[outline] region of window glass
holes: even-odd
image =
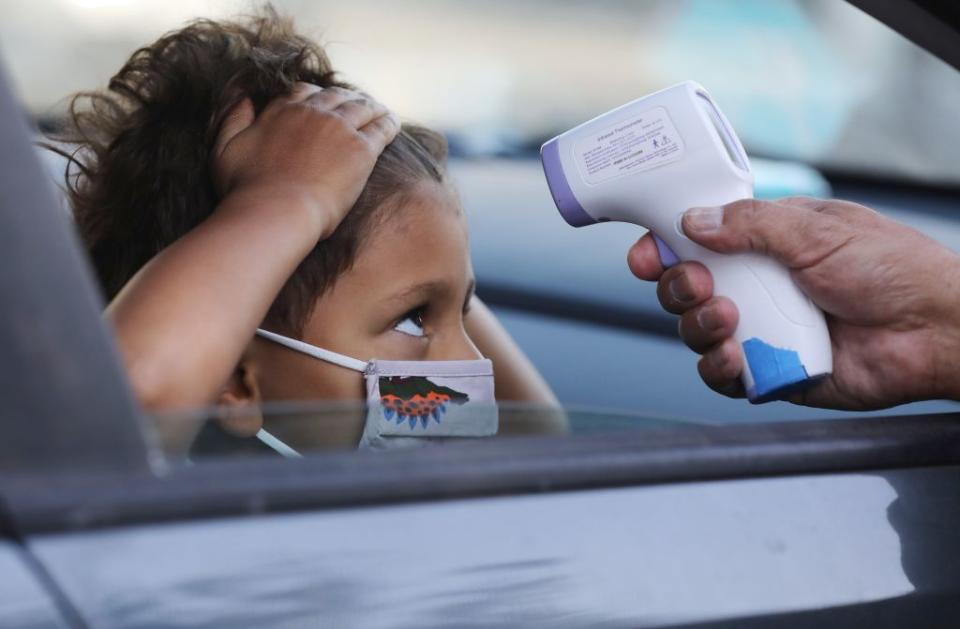
[[[526,404],[504,403],[477,406],[472,424],[479,428],[466,436],[452,436],[442,429],[451,422],[466,426],[466,422],[456,416],[447,415],[438,419],[389,416],[384,422],[377,407],[371,410],[362,403],[313,403],[268,403],[253,412],[220,408],[150,415],[147,422],[167,460],[175,464],[190,464],[227,458],[278,457],[293,459],[336,452],[362,450],[384,451],[416,447],[440,447],[451,444],[536,436],[573,437],[580,435],[630,430],[683,430],[703,423],[647,413],[570,407],[565,409]]]

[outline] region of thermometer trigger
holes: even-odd
[[[680,260],[670,247],[654,233],[651,232],[658,250],[661,262],[664,268],[668,268],[678,264]]]

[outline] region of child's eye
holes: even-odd
[[[394,326],[394,330],[413,337],[424,337],[423,316],[423,310],[418,308],[409,312]]]

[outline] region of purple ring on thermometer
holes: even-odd
[[[598,222],[586,212],[575,196],[566,178],[561,162],[559,152],[559,143],[555,139],[543,145],[541,149],[541,159],[549,188],[554,201],[562,216],[571,226],[578,227],[594,224]]]
[[[668,268],[678,264],[680,260],[670,247],[655,234],[651,232],[659,253],[661,263],[664,268]]]

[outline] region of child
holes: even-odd
[[[71,124],[63,139],[78,146],[66,176],[77,225],[110,304],[107,310],[134,391],[147,409],[161,411],[217,404],[244,409],[224,425],[239,437],[258,434],[264,421],[256,410],[263,401],[316,399],[355,400],[370,396],[357,372],[317,357],[311,346],[361,360],[476,361],[486,355],[494,364],[497,398],[555,405],[550,389],[491,314],[474,296],[464,216],[445,172],[446,147],[442,136],[421,127],[401,125],[392,112],[337,78],[321,48],[293,31],[291,24],[270,11],[246,24],[197,21],[136,52],[103,91],[78,95],[71,103]],[[286,338],[307,342],[305,354]],[[398,407],[405,421],[412,417],[409,406]],[[258,327],[274,333],[254,336]]]

